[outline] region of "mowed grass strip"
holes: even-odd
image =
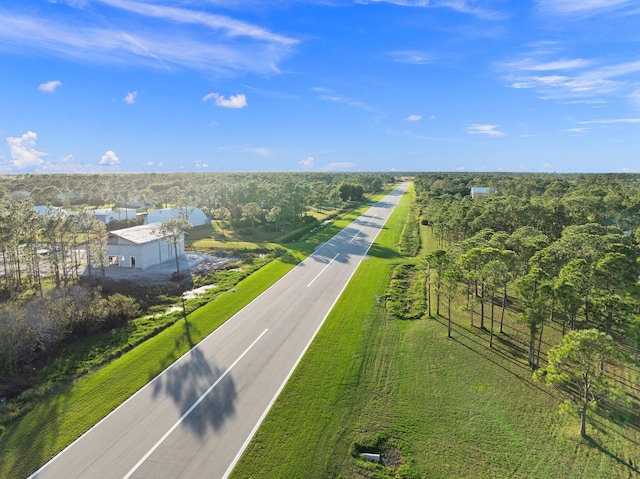
[[[0,478],[19,478],[26,477],[55,455],[128,398],[197,343],[217,328],[291,269],[319,244],[329,239],[370,207],[363,205],[327,227],[320,230],[311,238],[291,246],[288,253],[257,271],[238,285],[235,293],[225,293],[206,305],[189,314],[186,321],[180,321],[109,364],[66,385],[61,385],[57,392],[46,397],[24,415],[0,430]]]
[[[593,413],[587,440],[580,439],[577,418],[558,413],[560,393],[534,382],[525,359],[508,353],[510,336],[504,336],[504,346],[488,349],[488,332],[469,327],[469,319],[459,304],[455,304],[453,338],[447,338],[446,320],[442,317],[412,321],[388,320],[377,299],[384,292],[397,256],[385,254],[363,262],[243,456],[232,475],[232,479],[296,477],[315,478],[497,478],[508,477],[531,478],[564,477],[623,478],[640,476],[640,425],[631,421],[615,422]],[[404,209],[398,209],[378,239],[377,249],[388,253],[397,241]],[[356,458],[355,449],[383,449],[388,462],[383,466]],[[629,384],[638,384],[638,371],[628,371]]]
[[[322,327],[233,472],[231,478],[337,477],[349,459],[350,444],[353,439],[355,423],[369,399],[367,372],[376,358],[370,354],[378,349],[369,345],[383,336],[376,331],[383,323],[380,318],[382,303],[380,299],[387,287],[397,255],[393,254],[406,214],[406,208],[398,206],[379,235],[375,246],[370,249],[371,258],[362,262],[354,276]],[[381,416],[372,418],[374,424],[379,427],[386,418]]]

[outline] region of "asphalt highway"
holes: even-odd
[[[407,187],[404,183],[326,243],[213,333],[160,374],[95,426],[32,475],[30,479],[64,478],[127,479],[227,478],[332,308]],[[243,294],[239,287],[235,294]]]

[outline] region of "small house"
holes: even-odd
[[[169,235],[163,235],[158,230],[159,224],[148,224],[112,231],[108,233],[107,248],[108,263],[110,267],[123,267],[141,269],[145,269],[171,260],[175,261],[175,246]],[[181,233],[177,246],[179,257],[184,255],[184,235]]]

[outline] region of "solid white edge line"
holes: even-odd
[[[391,212],[378,229],[376,234],[363,254],[338,295],[334,301],[314,333],[295,363],[283,381],[256,424],[243,444],[221,479],[228,479],[233,470],[264,420],[270,410],[303,357],[336,304],[349,284],[353,276],[366,256],[386,222],[397,205],[392,204]]]
[[[191,413],[229,373],[256,344],[267,332],[269,329],[265,329],[251,344],[224,372],[192,405],[174,424],[135,465],[122,479],[129,479],[137,470],[157,449],[166,439]]]

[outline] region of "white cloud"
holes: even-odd
[[[146,161],[146,166],[153,166],[154,164],[154,162],[152,161],[148,161],[147,163]]]
[[[203,97],[203,101],[214,100],[216,105],[220,107],[227,108],[243,108],[247,106],[247,102],[246,97],[244,94],[231,95],[228,99],[221,95],[217,93],[209,93]]]
[[[44,163],[37,171],[40,171],[50,173],[88,173],[98,171],[98,167],[94,165],[81,164],[74,158],[72,154],[68,154],[58,159],[57,161]]]
[[[55,80],[51,81],[45,82],[39,85],[38,89],[43,92],[50,93],[54,93],[57,88],[62,85],[62,82],[58,80]]]
[[[136,101],[138,92],[136,91],[134,91],[127,94],[124,99],[125,103],[129,104],[130,105],[135,103]]]
[[[210,165],[206,163],[202,162],[196,162],[195,165],[196,168],[200,169],[209,168]]]
[[[501,19],[505,17],[501,12],[489,10],[476,6],[474,1],[466,0],[368,0],[361,0],[355,3],[389,3],[397,6],[427,8],[448,8],[460,13],[471,15],[483,19]]]
[[[101,158],[100,162],[99,160],[99,165],[106,165],[111,166],[120,164],[121,162],[120,160],[112,150],[108,150]]]
[[[566,130],[571,133],[583,133],[589,130],[589,128],[570,128]]]
[[[7,137],[6,140],[9,147],[11,158],[10,162],[13,167],[18,169],[37,168],[44,164],[42,157],[48,155],[47,153],[40,152],[35,149],[35,145],[37,140],[37,133],[29,131],[20,137]]]
[[[357,164],[350,162],[334,162],[319,169],[319,171],[324,172],[342,171],[344,170],[353,169]]]
[[[306,170],[310,170],[313,168],[315,159],[313,158],[315,157],[307,157],[306,159],[299,161],[299,164]]]
[[[253,148],[247,148],[246,151],[257,154],[263,156],[270,156],[273,152],[271,149],[263,147],[255,147]]]
[[[571,59],[564,59],[540,62],[528,57],[527,59],[507,64],[502,67],[510,72],[506,77],[509,86],[518,89],[535,89],[541,98],[561,100],[572,99],[592,99],[596,97],[598,102],[602,103],[606,102],[603,97],[611,96],[632,99],[631,90],[637,87],[637,83],[631,79],[640,72],[640,61],[635,61],[595,66],[598,62],[581,58]],[[531,72],[547,73],[542,75],[529,74]]]
[[[433,60],[431,53],[421,51],[413,50],[407,50],[405,51],[398,51],[390,52],[388,56],[391,56],[392,60],[399,63],[403,63],[417,65],[422,65],[431,63]]]
[[[585,13],[595,12],[620,8],[637,3],[632,0],[538,0],[538,4],[543,11],[547,11],[564,14]]]
[[[407,120],[413,122],[420,121],[422,118],[422,116],[417,114],[412,114],[407,117]]]
[[[20,53],[27,49],[39,51],[68,59],[104,63],[140,64],[169,70],[176,66],[198,70],[225,73],[232,71],[241,73],[254,72],[265,74],[279,73],[278,62],[289,55],[298,40],[271,32],[259,26],[226,16],[207,13],[196,9],[176,8],[128,0],[101,0],[120,10],[118,18],[123,21],[105,23],[92,14],[92,9],[75,9],[72,15],[52,14],[43,8],[0,10],[0,41],[8,48]]]
[[[480,134],[490,136],[504,136],[505,134],[497,129],[499,125],[483,124],[474,124],[467,127],[467,134]]]
[[[598,119],[578,122],[581,124],[640,124],[640,118],[618,118],[616,119]]]
[[[320,94],[320,98],[324,100],[336,103],[340,103],[351,107],[363,110],[369,112],[375,111],[367,104],[357,100],[346,97],[341,96],[328,93]]]
[[[510,67],[521,70],[536,71],[547,71],[564,70],[581,69],[593,65],[594,61],[577,58],[575,59],[563,59],[546,62],[536,62],[534,59],[528,58],[521,61],[510,64]]]
[[[129,0],[98,0],[104,3],[145,17],[156,18],[177,23],[196,24],[206,27],[212,30],[221,30],[231,37],[237,37],[242,36],[278,44],[294,44],[298,41],[273,33],[258,26],[218,14],[211,14],[196,10],[156,5]]]

